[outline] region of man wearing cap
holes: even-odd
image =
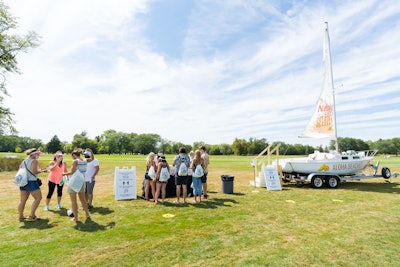
[[[92,202],[93,200],[93,192],[96,180],[96,177],[99,171],[99,161],[94,157],[94,153],[93,152],[90,148],[86,148],[84,152],[84,156],[87,162],[87,169],[85,175],[85,181],[86,185],[85,194],[85,198],[89,209],[93,208]]]

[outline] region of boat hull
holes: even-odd
[[[292,174],[307,175],[313,173],[319,173],[324,172],[332,174],[343,175],[350,175],[358,173],[363,171],[366,167],[370,166],[370,162],[374,157],[355,157],[355,158],[347,156],[336,156],[333,158],[314,159],[310,157],[285,159],[278,161],[283,173]]]

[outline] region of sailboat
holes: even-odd
[[[316,151],[307,157],[282,159],[274,163],[279,165],[284,176],[289,182],[293,176],[298,179],[309,180],[314,187],[321,187],[325,184],[333,188],[337,186],[344,176],[351,176],[361,172],[370,165],[377,151],[348,151],[339,153],[338,146],[336,124],[335,100],[330,49],[330,44],[328,28],[328,23],[326,22],[323,51],[323,56],[325,63],[325,69],[323,86],[322,91],[313,114],[309,122],[300,137],[321,138],[329,138],[335,141],[335,150],[328,153]],[[390,171],[385,176],[390,175]],[[385,172],[389,171],[386,167]]]

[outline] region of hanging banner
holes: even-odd
[[[124,167],[120,170],[119,167],[115,167],[115,175],[114,186],[115,200],[137,199],[136,188],[136,167],[134,166],[130,168],[132,169],[128,169],[128,167]]]
[[[266,184],[267,190],[282,190],[278,172],[276,168],[276,167],[263,166],[262,169],[263,174],[265,178],[265,182]]]

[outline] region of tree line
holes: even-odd
[[[71,143],[61,141],[55,134],[48,143],[44,143],[40,140],[27,137],[20,137],[16,135],[0,135],[0,152],[22,152],[33,147],[40,148],[43,152],[54,153],[58,150],[62,150],[65,153],[69,153],[78,148],[91,148],[97,154],[146,154],[161,151],[165,154],[179,154],[179,147],[185,147],[187,151],[196,150],[200,145],[205,145],[210,155],[256,155],[262,152],[270,143],[264,138],[259,139],[255,138],[243,139],[236,138],[231,144],[224,143],[220,144],[207,144],[201,141],[194,142],[193,144],[185,144],[181,142],[170,141],[162,138],[159,134],[148,134],[126,133],[113,130],[106,130],[100,135],[91,140],[85,131],[79,134],[75,134]],[[360,139],[346,137],[344,138],[338,138],[339,147],[339,151],[357,150],[355,151],[376,149],[382,154],[391,154],[397,156],[400,150],[400,138],[396,138],[374,141],[364,141]],[[315,151],[326,152],[335,148],[335,142],[332,140],[329,146],[322,147],[322,145],[315,147],[309,145],[295,144],[287,144],[283,142],[276,141],[271,143],[274,147],[280,143],[279,153],[282,155],[306,155]]]

